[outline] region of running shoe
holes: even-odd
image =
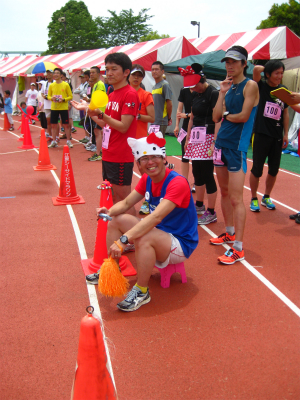
[[[86,282],[90,284],[97,285],[98,285],[99,277],[99,272],[92,274],[86,276]]]
[[[76,133],[77,132],[75,128],[73,127],[72,126],[71,131],[72,133]]]
[[[35,121],[33,119],[32,124],[35,125]]]
[[[60,135],[60,139],[67,139],[66,133],[64,133]]]
[[[95,144],[94,146],[92,146],[87,150],[93,152],[95,152],[93,153],[97,152],[97,148]]]
[[[193,185],[192,190],[191,188],[192,193],[196,193],[195,185]]]
[[[266,207],[267,209],[274,210],[276,209],[276,207],[273,203],[271,199],[269,197],[267,198],[262,198],[261,205]]]
[[[58,143],[57,145],[56,141],[52,141],[50,145],[49,144],[48,148],[53,148],[58,147]]]
[[[65,132],[65,130],[63,126],[61,129],[62,132]]]
[[[139,214],[144,215],[148,215],[149,213],[149,203],[146,201],[144,201],[140,209]]]
[[[254,212],[260,212],[260,208],[259,205],[258,200],[251,200],[250,206],[250,210]]]
[[[234,243],[235,239],[235,234],[231,235],[233,236],[229,235],[227,232],[222,234],[216,238],[212,238],[208,241],[212,244],[215,245],[221,245],[227,243]]]
[[[143,305],[149,303],[151,299],[148,288],[146,293],[145,294],[136,286],[134,286],[128,294],[125,300],[117,304],[117,307],[121,310],[127,312],[135,311],[136,310]]]
[[[66,143],[69,148],[73,148],[73,143],[72,145],[71,141],[68,140],[67,143]]]
[[[80,140],[79,141],[79,142],[84,144],[89,142],[89,138],[85,138],[87,137],[84,138]]]
[[[198,225],[206,225],[217,221],[217,215],[215,211],[214,214],[211,214],[207,209],[204,214],[198,219]]]
[[[298,218],[300,218],[300,212],[289,216],[290,219],[295,220]]]
[[[123,252],[123,253],[134,252],[135,250],[135,245],[133,244],[128,243],[125,248]]]
[[[14,131],[14,128],[12,126],[10,129],[9,127],[9,131]]]
[[[168,166],[169,169],[175,169],[175,165],[171,163],[169,163]]]
[[[244,250],[243,250],[240,252],[239,252],[233,248],[231,248],[222,256],[218,257],[218,261],[219,261],[224,264],[231,265],[229,264],[233,264],[238,261],[244,260]]]
[[[298,214],[298,216],[295,220],[296,223],[299,224],[300,224],[300,214]]]
[[[91,157],[87,159],[89,160],[87,161],[101,161],[102,159],[102,157],[96,153]]]
[[[198,215],[201,215],[205,213],[205,205],[203,205],[200,207],[195,204],[196,212]]]
[[[50,135],[47,131],[45,134],[46,138],[52,138],[52,136],[50,136]]]

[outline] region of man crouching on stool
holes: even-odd
[[[107,236],[106,238],[108,253],[112,258],[119,259],[127,244],[134,244],[137,267],[137,281],[125,299],[117,305],[121,311],[134,311],[151,300],[148,287],[148,283],[154,266],[163,268],[170,264],[174,264],[182,262],[190,256],[198,244],[197,216],[189,184],[185,178],[174,171],[166,168],[165,151],[165,140],[160,132],[150,134],[147,138],[136,139],[128,138],[128,143],[143,175],[136,187],[125,199],[115,204],[108,210],[104,207],[96,211],[107,214],[113,218],[108,224]],[[124,213],[144,198],[149,202],[150,214],[142,220]],[[87,282],[97,284],[99,273],[86,276]]]

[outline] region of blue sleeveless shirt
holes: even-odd
[[[189,206],[186,208],[175,207],[174,210],[163,219],[156,227],[161,230],[171,234],[179,240],[183,251],[186,258],[190,257],[192,253],[198,245],[198,221],[192,195],[191,194]],[[171,180],[180,175],[176,171],[171,171],[164,182],[161,191],[161,197],[155,197],[152,195],[151,186],[152,181],[149,176],[147,177],[146,188],[146,193],[145,195],[146,199],[149,203],[149,209],[151,214],[153,212],[165,196],[167,187]]]
[[[253,126],[257,109],[256,105],[252,110],[249,118],[247,122],[235,123],[225,120],[223,120],[219,131],[217,135],[216,146],[247,152],[250,142],[251,135],[253,130]],[[236,85],[232,85],[226,94],[225,98],[226,110],[231,114],[237,114],[241,112],[244,104],[244,98],[243,91],[247,82],[251,79],[248,78]]]

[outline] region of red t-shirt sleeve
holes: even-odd
[[[143,174],[141,178],[135,188],[136,191],[143,196],[145,196],[146,190],[147,175],[145,174]]]
[[[125,97],[124,103],[123,103],[121,111],[121,115],[131,115],[136,116],[138,113],[139,101],[137,93],[128,92]]]
[[[176,204],[177,207],[183,208],[187,208],[189,205],[191,193],[189,185],[187,181],[184,177],[178,176],[173,179],[172,180],[167,187],[166,194],[163,198],[169,200]]]

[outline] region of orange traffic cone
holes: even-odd
[[[8,120],[7,114],[5,112],[4,115],[4,130],[9,130],[11,126],[10,125],[9,121]]]
[[[49,170],[56,170],[57,168],[53,165],[50,162],[49,152],[48,150],[47,143],[45,135],[45,130],[41,128],[41,134],[40,143],[39,154],[38,165],[33,167],[34,171]]]
[[[127,276],[133,276],[137,275],[137,273],[127,256],[124,256],[124,255],[120,257],[119,261],[119,265],[122,275],[126,277]]]
[[[102,331],[100,327],[100,322],[92,316],[90,311],[87,311],[90,313],[81,320],[78,351],[76,372],[71,397],[72,400],[113,400],[117,398],[114,385],[111,377],[107,369],[107,358]],[[88,307],[87,310],[90,308],[94,307]]]
[[[19,137],[18,141],[23,141],[24,137],[25,127],[25,116],[24,112],[22,112],[21,119],[21,124],[18,129],[19,130],[20,130],[21,135],[24,135]]]
[[[25,118],[25,124],[24,129],[25,129],[23,141],[23,145],[22,146],[18,146],[18,148],[23,149],[28,149],[37,148],[37,146],[34,146],[32,142],[31,134],[30,130],[29,123],[28,119]]]
[[[107,226],[108,222],[101,219],[98,220],[96,238],[94,250],[94,255],[93,259],[87,259],[81,260],[81,264],[85,275],[97,272],[100,268],[103,263],[103,260],[108,257],[106,245],[106,240]],[[106,180],[97,188],[101,190],[100,201],[100,207],[105,207],[109,210],[113,204],[111,191],[112,185]]]
[[[69,148],[67,145],[64,145],[63,154],[61,174],[59,193],[58,197],[53,197],[52,199],[54,206],[63,205],[84,204],[85,202],[82,196],[77,195],[73,173],[70,155]]]

